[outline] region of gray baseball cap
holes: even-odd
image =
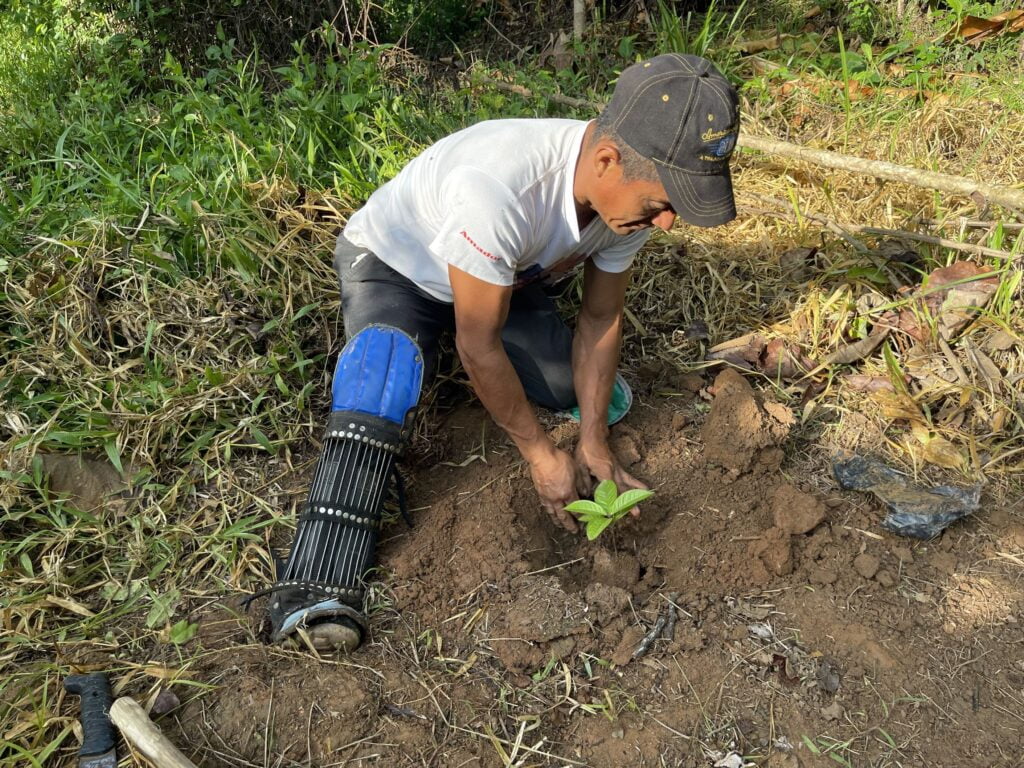
[[[621,73],[605,112],[610,113],[612,129],[634,150],[653,161],[674,210],[687,223],[707,227],[723,224],[736,217],[729,161],[738,137],[739,113],[736,88],[707,60],[694,55],[663,54],[630,66]]]

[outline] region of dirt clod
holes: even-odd
[[[914,557],[910,548],[903,546],[894,546],[891,553],[902,563],[905,565],[910,565],[914,563]]]
[[[67,494],[74,506],[84,511],[92,511],[104,507],[110,500],[127,487],[121,476],[109,461],[76,455],[54,454],[42,454],[41,458],[44,471],[48,477],[50,490],[59,494]]]
[[[882,586],[888,588],[895,586],[896,582],[896,578],[889,570],[881,569],[874,576],[875,580]]]
[[[865,579],[870,579],[874,577],[878,571],[880,566],[879,559],[873,555],[866,553],[862,553],[855,558],[853,564],[855,569],[859,575]]]
[[[793,557],[791,540],[789,535],[778,528],[770,528],[761,539],[753,543],[751,547],[751,554],[759,559],[771,573],[777,576],[787,575],[793,571]]]
[[[742,375],[733,369],[726,369],[716,377],[714,387],[715,394],[711,410],[702,431],[705,447],[704,457],[711,463],[742,472],[748,470],[760,450],[784,443],[794,422],[793,414],[783,405],[761,399]]]
[[[772,498],[772,511],[776,526],[787,534],[796,535],[805,534],[811,531],[826,519],[826,509],[823,503],[813,495],[801,491],[790,484],[778,486]]]
[[[845,708],[837,701],[833,701],[831,704],[821,709],[821,714],[826,720],[833,721],[838,721],[842,719],[845,714]]]

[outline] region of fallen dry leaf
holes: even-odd
[[[707,360],[719,360],[730,363],[746,370],[755,370],[767,343],[762,334],[752,333],[716,345],[710,348],[706,355]]]
[[[972,45],[978,45],[984,40],[994,36],[1016,32],[1024,29],[1024,10],[1014,9],[986,18],[969,15],[963,17],[959,24],[944,37],[945,41],[950,42],[959,38]]]
[[[913,423],[922,423],[924,419],[920,405],[911,397],[905,393],[878,391],[873,394],[873,399],[879,404],[882,416],[890,421],[903,420]]]
[[[982,348],[989,351],[1006,351],[1012,348],[1018,344],[1020,340],[1013,334],[1003,329],[1000,329],[981,343]]]
[[[870,334],[865,338],[847,345],[829,354],[824,361],[827,365],[834,365],[849,364],[860,360],[873,352],[888,336],[890,329],[876,325]]]
[[[788,379],[797,378],[812,370],[815,366],[798,345],[789,343],[782,339],[776,338],[767,344],[762,355],[757,362],[757,367],[765,373],[774,378]]]
[[[850,374],[840,378],[847,389],[854,391],[870,393],[879,392],[895,393],[895,387],[892,382],[888,377],[868,375],[869,374]]]
[[[999,280],[996,276],[978,277],[982,275],[990,275],[990,270],[965,261],[958,261],[949,266],[937,269],[927,277],[923,288],[913,293],[914,303],[900,312],[898,326],[918,341],[924,341],[930,337],[928,319],[933,319],[941,338],[948,341],[952,339],[972,320],[979,309],[984,307],[998,288]]]
[[[938,466],[950,469],[958,469],[963,465],[964,459],[959,450],[947,439],[940,437],[935,437],[925,444],[921,453],[922,457],[927,461]]]
[[[95,613],[77,601],[53,595],[49,595],[42,601],[47,604],[87,618],[95,617]]]

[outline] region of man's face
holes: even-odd
[[[602,176],[597,189],[591,199],[591,206],[611,230],[617,234],[624,235],[654,226],[667,231],[672,227],[676,216],[661,182],[644,180],[622,181],[620,168],[616,167]]]

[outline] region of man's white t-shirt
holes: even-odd
[[[447,268],[449,264],[491,284],[519,287],[538,280],[553,281],[590,257],[602,271],[617,273],[627,270],[650,232],[646,230],[618,236],[597,216],[580,232],[573,194],[574,174],[587,122],[561,119],[508,119],[482,122],[441,139],[409,163],[395,178],[378,189],[348,223],[343,234],[350,242],[373,252],[379,259],[439,300],[453,302]]]

